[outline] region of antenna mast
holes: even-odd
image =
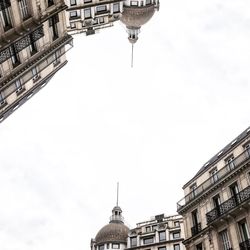
[[[118,202],[119,194],[119,181],[117,184],[117,199],[116,206],[118,206]]]
[[[133,68],[133,63],[134,57],[133,59],[134,55],[133,57],[134,51],[134,44],[132,42],[132,47],[131,60],[131,68]]]

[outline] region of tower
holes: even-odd
[[[112,214],[110,218],[109,224],[106,225],[99,230],[95,238],[91,240],[91,250],[99,250],[114,249],[118,249],[123,250],[126,248],[127,244],[127,240],[129,229],[124,223],[124,219],[122,215],[122,210],[118,204],[118,188],[117,190],[117,200],[116,205],[112,210]]]
[[[146,0],[142,1],[126,0],[124,3],[122,15],[120,20],[126,27],[128,35],[128,39],[132,46],[132,56],[131,65],[133,68],[133,54],[134,44],[137,42],[141,27],[145,24],[151,19],[154,14],[155,10],[159,10],[159,0]]]

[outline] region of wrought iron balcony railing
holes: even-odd
[[[198,234],[202,229],[201,228],[201,223],[199,223],[195,225],[191,228],[191,232],[192,236],[194,236]]]
[[[211,211],[206,214],[207,222],[207,224],[209,224],[223,215],[227,213],[233,209],[240,205],[247,200],[249,200],[250,198],[250,186],[248,186],[248,187],[244,189],[236,195],[227,200],[221,204],[216,208],[212,209]]]
[[[245,241],[240,243],[239,246],[240,246],[240,250],[250,250],[250,239],[249,239]]]
[[[237,168],[250,159],[250,153],[249,148],[239,155],[240,156],[235,157],[233,161],[228,164],[227,164],[214,175],[209,178],[206,180],[195,189],[190,192],[182,199],[177,203],[177,209],[179,210],[193,200],[199,195],[203,193],[207,190],[212,186],[219,182],[221,179],[228,175],[232,172]]]

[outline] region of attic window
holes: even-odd
[[[235,144],[237,141],[237,139],[235,139],[231,144],[231,146]]]
[[[219,152],[217,156],[219,157],[223,152],[223,150]]]
[[[206,162],[208,163],[204,164],[204,167],[207,167],[210,163],[211,162]]]

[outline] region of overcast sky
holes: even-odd
[[[120,202],[127,225],[134,228],[137,223],[161,213],[171,215],[176,213],[176,202],[183,197],[182,187],[202,166],[205,162],[250,125],[250,78],[249,74],[250,60],[250,19],[249,14],[250,4],[249,0],[189,0],[162,0],[160,10],[141,31],[139,40],[135,46],[135,56],[134,68],[130,69],[130,55],[131,49],[124,26],[118,23],[112,28],[103,30],[97,35],[91,36],[77,35],[74,40],[74,47],[67,55],[69,62],[50,82],[47,86],[20,108],[0,125],[1,151],[0,176],[0,250],[81,250],[89,249],[90,240],[108,221],[116,201],[116,182],[120,181]]]

